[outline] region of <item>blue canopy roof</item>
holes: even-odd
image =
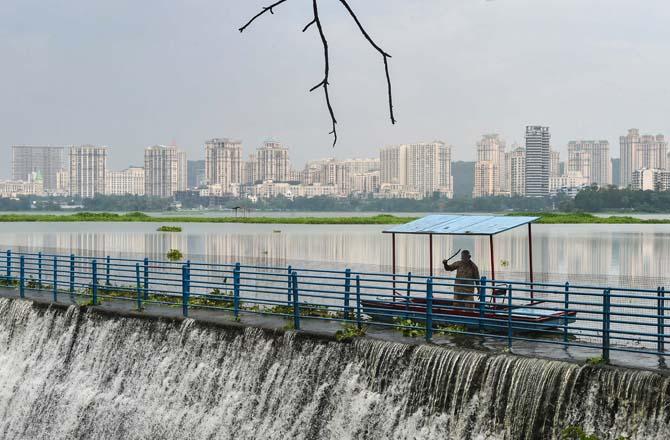
[[[536,221],[540,217],[502,216],[455,215],[430,215],[411,222],[382,231],[386,233],[409,234],[430,234],[453,235],[494,235]]]

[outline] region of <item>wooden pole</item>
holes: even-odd
[[[528,232],[529,260],[530,282],[531,298],[534,298],[533,285],[534,279],[533,262],[533,258],[532,235],[532,224],[528,222]]]
[[[495,279],[495,262],[494,253],[493,234],[488,237],[490,238],[489,242],[490,248],[490,254],[491,274],[491,281],[493,282]]]
[[[430,253],[429,258],[430,272],[430,276],[433,277],[433,234],[429,234],[429,251]]]
[[[393,277],[392,275],[393,285],[393,302],[395,302],[396,290],[396,269],[397,271],[396,264],[396,235],[397,234],[393,233],[391,234],[392,238],[392,271]]]

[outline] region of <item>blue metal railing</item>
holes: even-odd
[[[533,282],[507,280],[460,280],[452,278],[354,271],[350,268],[335,270],[229,264],[216,264],[136,259],[16,252],[9,250],[0,254],[0,285],[18,289],[22,298],[29,292],[47,292],[53,302],[85,297],[93,305],[112,300],[123,301],[140,310],[152,305],[181,307],[183,316],[199,310],[215,310],[232,314],[235,320],[246,314],[278,315],[290,320],[295,329],[300,329],[305,319],[336,321],[362,328],[367,325],[383,326],[431,341],[444,335],[468,335],[499,339],[511,349],[515,341],[536,342],[564,347],[577,347],[597,350],[605,361],[609,360],[612,352],[622,351],[666,356],[665,346],[667,336],[665,287],[646,289]],[[454,299],[454,286],[472,288],[474,281],[476,290],[470,299]]]

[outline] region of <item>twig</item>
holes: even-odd
[[[288,0],[280,0],[269,6],[265,7],[257,14],[248,21],[245,25],[238,29],[241,33],[249,26],[258,18],[264,14],[269,11],[272,14],[274,14],[273,9],[275,7],[287,1]]]
[[[329,134],[333,134],[333,148],[337,142],[336,120],[330,99],[328,85],[329,87],[329,72],[330,68],[329,57],[329,50],[328,43],[323,30],[318,11],[318,0],[312,0],[314,16],[314,22],[316,25],[322,42],[324,53],[324,79],[310,90],[310,92],[315,90],[320,87],[323,87],[327,107],[331,118],[332,126],[332,130]]]
[[[332,122],[332,130],[329,134],[333,134],[333,147],[336,145],[338,137],[336,127],[337,122],[332,105],[329,93],[329,75],[330,71],[329,48],[327,40],[320,20],[318,8],[318,0],[312,0],[313,10],[313,20],[308,23],[301,31],[306,32],[312,25],[316,25],[322,43],[324,54],[324,77],[322,81],[310,89],[310,93],[319,88],[323,88],[328,111]],[[357,25],[359,29],[365,38],[372,46],[376,50],[382,55],[383,59],[387,84],[389,110],[392,125],[396,123],[393,106],[392,85],[390,77],[388,60],[391,56],[374,42],[363,26],[358,18],[346,0],[339,0],[347,10]],[[274,14],[273,9],[288,0],[279,0],[269,6],[264,7],[260,12],[253,17],[243,26],[238,30],[242,32],[254,22],[259,17],[268,12]]]

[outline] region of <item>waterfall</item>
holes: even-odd
[[[670,380],[659,373],[604,367],[581,366],[572,363],[425,345],[409,345],[363,338],[347,344],[306,334],[237,327],[222,327],[190,320],[176,321],[146,317],[138,318],[110,315],[74,306],[67,308],[37,304],[27,301],[0,299],[0,438],[5,439],[287,439],[337,439],[380,438],[407,439],[529,439],[560,438],[563,429],[574,424],[601,438],[670,439]]]

